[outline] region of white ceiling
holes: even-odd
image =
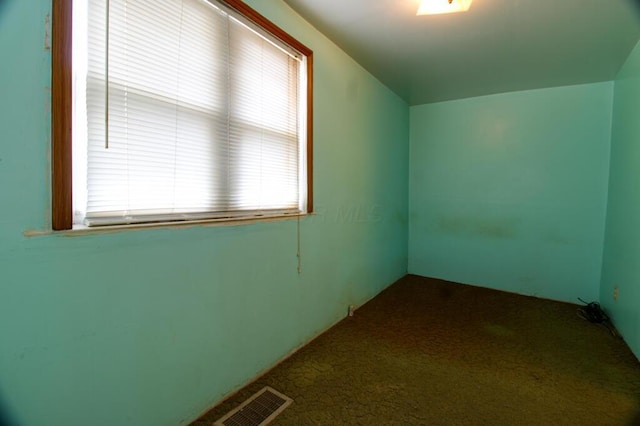
[[[469,12],[443,15],[415,16],[419,0],[283,0],[330,38],[381,81],[412,105],[504,92],[612,80],[640,37],[640,0],[474,0]]]

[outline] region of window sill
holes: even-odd
[[[80,227],[68,230],[56,231],[52,230],[32,231],[26,231],[22,234],[27,237],[32,237],[48,235],[75,236],[106,234],[148,229],[184,228],[197,226],[210,227],[237,226],[261,223],[277,222],[288,220],[295,220],[316,214],[315,212],[307,213],[272,216],[238,218],[208,219],[187,221],[165,222],[117,225],[94,227]]]

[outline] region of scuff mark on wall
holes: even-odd
[[[444,232],[450,234],[500,239],[508,239],[516,237],[516,219],[504,219],[486,218],[486,219],[470,216],[472,217],[445,217],[440,219],[438,223],[439,229]]]
[[[45,51],[50,51],[51,49],[51,17],[50,13],[47,13],[45,17],[45,30],[44,45]],[[0,0],[0,7],[1,5],[2,0]]]

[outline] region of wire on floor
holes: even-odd
[[[593,302],[588,303],[580,298],[577,299],[586,305],[577,309],[577,313],[579,317],[592,323],[602,324],[604,326],[610,331],[612,335],[617,337],[618,335],[615,329],[608,316],[601,307],[599,303]]]

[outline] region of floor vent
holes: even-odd
[[[268,424],[278,415],[291,404],[293,400],[269,387],[265,387],[239,406],[214,423],[214,426],[263,426]]]

